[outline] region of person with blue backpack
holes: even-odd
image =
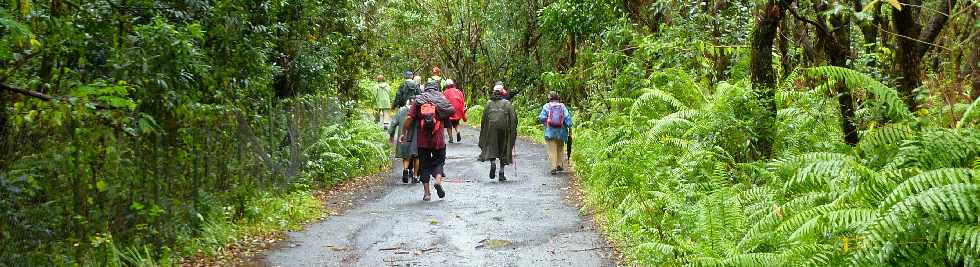
[[[548,146],[548,154],[552,169],[550,172],[553,176],[564,170],[562,164],[565,158],[563,148],[569,137],[569,128],[573,125],[572,115],[566,106],[560,101],[560,97],[555,91],[549,92],[549,102],[544,104],[538,117],[539,122],[544,125],[544,136]]]

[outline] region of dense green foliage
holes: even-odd
[[[310,191],[377,170],[387,162],[385,138],[378,127],[361,119],[357,104],[362,97],[358,84],[366,64],[368,36],[361,25],[372,4],[355,1],[46,1],[16,0],[0,4],[0,178],[0,266],[84,266],[174,264],[176,259],[210,254],[243,237],[297,226],[303,222],[322,217],[322,207]]]
[[[566,0],[436,1],[389,1],[382,29],[421,34],[393,34],[378,57],[399,64],[383,71],[394,72],[399,68],[424,69],[430,65],[446,66],[448,78],[480,73],[463,88],[482,97],[494,80],[503,80],[517,95],[514,101],[521,114],[521,132],[540,139],[540,128],[534,120],[548,90],[560,92],[564,101],[573,104],[576,122],[574,164],[586,187],[589,202],[632,265],[784,266],[973,265],[980,263],[980,193],[980,134],[978,123],[977,3],[941,1],[709,1],[687,2],[646,0],[596,1]],[[482,99],[469,109],[471,124],[478,125]],[[470,71],[452,67],[457,57],[445,51],[462,53]],[[409,21],[421,27],[398,28]]]

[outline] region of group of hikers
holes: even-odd
[[[395,144],[395,156],[401,159],[403,170],[401,179],[403,183],[423,183],[423,201],[431,201],[430,181],[434,180],[433,187],[440,198],[444,198],[446,193],[442,185],[445,175],[445,168],[447,143],[462,142],[460,122],[467,122],[465,99],[464,93],[453,80],[441,78],[441,69],[434,67],[430,78],[423,84],[420,77],[409,71],[404,72],[405,80],[397,90],[394,100],[389,103],[391,88],[384,80],[384,76],[378,76],[375,91],[375,106],[377,122],[388,131],[389,141]],[[478,145],[481,150],[479,158],[481,162],[490,161],[490,178],[506,182],[505,166],[512,164],[517,134],[518,118],[507,91],[502,82],[496,82],[483,111]],[[548,146],[548,153],[553,175],[563,171],[564,144],[569,141],[569,128],[572,124],[572,115],[554,91],[549,96],[550,101],[543,106],[537,120],[544,126],[544,133]],[[387,120],[389,110],[397,110],[391,120]]]

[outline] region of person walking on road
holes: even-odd
[[[443,74],[441,73],[441,69],[438,67],[433,67],[430,78],[427,82],[434,82],[438,85],[438,89],[440,92],[444,89],[445,85],[445,83],[444,78],[439,75]]]
[[[431,178],[435,178],[434,187],[438,196],[443,199],[446,194],[442,186],[445,174],[443,170],[446,158],[446,147],[443,123],[454,111],[452,106],[439,91],[438,84],[434,83],[429,83],[422,94],[417,97],[415,103],[409,111],[403,125],[411,125],[417,122],[415,141],[418,149],[420,164],[420,180],[423,184],[424,192],[423,201],[431,201],[431,193],[429,183]],[[399,140],[406,140],[404,133]]]
[[[410,71],[406,71],[404,74],[405,80],[396,92],[396,96],[391,108],[394,110],[404,106],[408,100],[413,99],[420,93],[419,84],[415,81],[414,81],[413,77],[417,77]]]
[[[449,118],[449,125],[447,125],[447,133],[449,138],[448,142],[453,143],[453,137],[455,132],[456,142],[461,142],[461,134],[459,130],[460,121],[466,122],[467,120],[466,116],[465,97],[463,93],[451,79],[447,79],[445,90],[443,93],[447,100],[453,105],[455,113]]]
[[[513,149],[516,141],[517,133],[517,115],[510,101],[503,99],[503,90],[502,86],[496,86],[493,91],[488,102],[485,107],[482,118],[479,145],[481,152],[479,159],[481,162],[490,161],[490,179],[494,179],[496,174],[496,160],[500,159],[499,181],[503,182],[507,180],[504,169],[513,162]]]
[[[407,101],[406,105],[401,107],[391,122],[391,128],[389,128],[389,142],[393,143],[398,141],[395,150],[395,157],[402,159],[402,164],[403,168],[402,179],[402,183],[408,183],[410,179],[413,184],[419,182],[417,177],[418,173],[417,162],[418,150],[414,142],[395,140],[396,136],[408,135],[414,137],[415,129],[414,124],[403,124],[410,110],[414,104],[414,98]]]
[[[562,164],[565,159],[563,146],[568,139],[569,133],[569,129],[573,123],[571,114],[565,105],[561,103],[558,93],[552,91],[549,94],[549,102],[544,104],[538,117],[539,122],[544,125],[544,136],[546,140],[548,148],[548,154],[552,169],[550,173],[554,175],[564,170]]]
[[[383,128],[387,130],[389,126],[388,119],[389,113],[392,108],[393,103],[391,103],[391,86],[385,81],[385,77],[379,74],[376,78],[376,84],[373,91],[375,99],[374,107],[376,114],[376,121],[383,126]]]

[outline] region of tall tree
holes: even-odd
[[[847,67],[851,44],[851,27],[850,18],[846,12],[830,12],[834,5],[841,4],[836,2],[816,1],[815,11],[818,15],[816,22],[800,16],[794,7],[790,7],[790,12],[798,19],[814,26],[817,30],[817,36],[818,42],[824,53],[827,64],[840,67]],[[856,124],[854,124],[855,106],[850,88],[846,87],[843,81],[837,81],[834,87],[837,97],[842,129],[844,133],[844,139],[846,143],[852,146],[856,145],[859,140]]]
[[[896,44],[895,55],[895,72],[901,77],[898,82],[898,89],[909,109],[914,112],[918,109],[914,90],[921,85],[921,65],[923,56],[934,46],[934,42],[947,22],[952,9],[956,4],[957,0],[939,0],[935,9],[926,9],[935,14],[927,17],[925,24],[919,21],[923,4],[922,0],[900,0],[901,7],[891,11],[895,35],[894,39]]]
[[[774,140],[774,133],[776,110],[774,97],[777,83],[776,73],[773,67],[772,51],[779,23],[783,19],[785,9],[789,3],[784,0],[769,0],[760,7],[756,16],[754,29],[752,33],[750,68],[752,85],[759,93],[760,100],[767,112],[760,130],[761,138],[756,145],[762,157],[771,157]]]

